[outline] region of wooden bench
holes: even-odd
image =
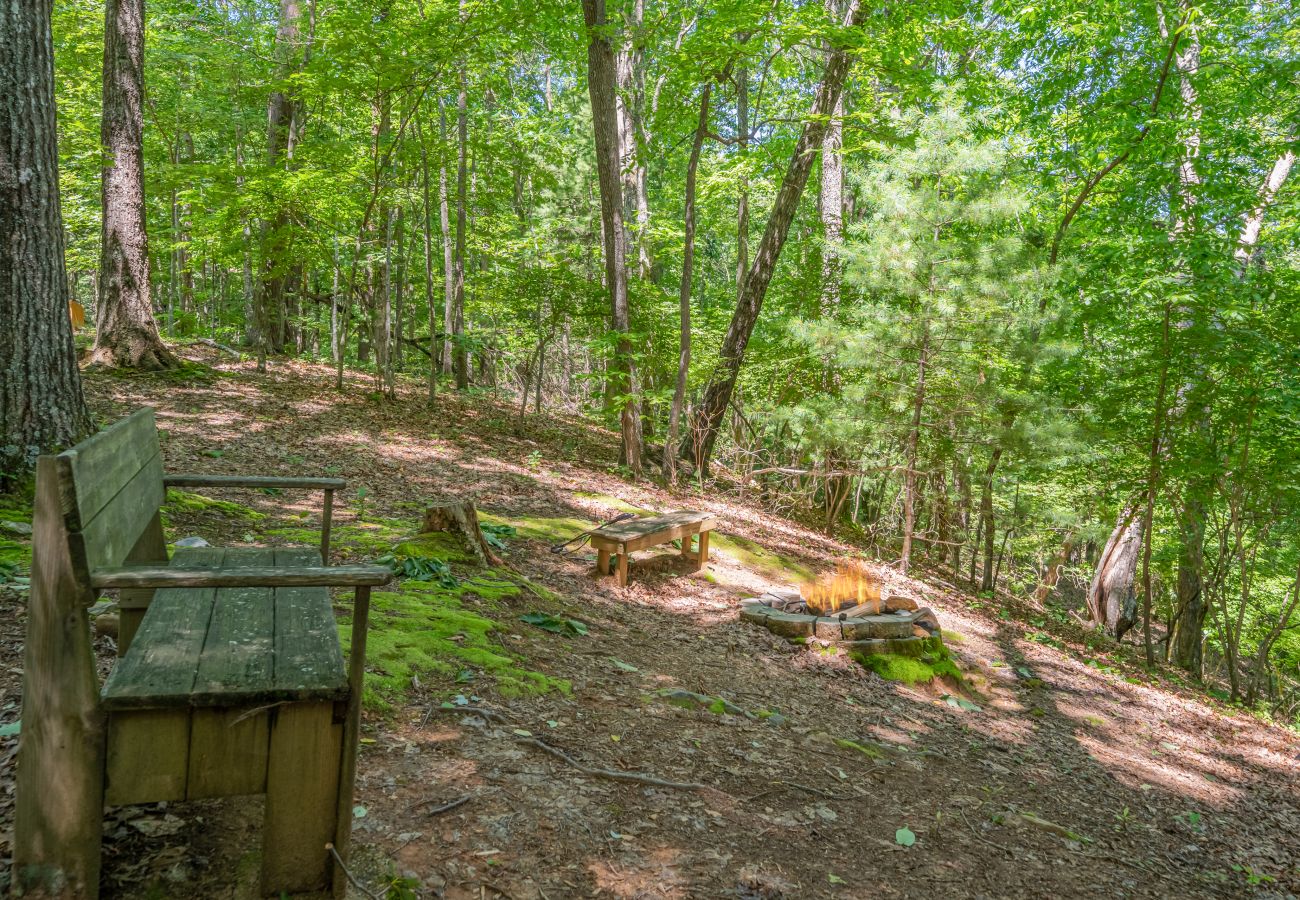
[[[274,896],[325,891],[342,898],[347,880],[326,847],[328,843],[345,859],[349,843],[370,588],[391,577],[383,566],[326,566],[332,493],[344,485],[337,479],[164,476],[153,410],[143,409],[62,454],[38,459],[21,741],[18,760],[13,882],[20,892],[82,899],[98,896],[103,806],[264,793],[262,893]],[[322,549],[185,549],[169,560],[159,514],[168,485],[304,488],[325,490]],[[119,660],[101,690],[97,678],[87,611],[103,588],[120,590]],[[350,656],[345,670],[328,586],[355,588]]]
[[[611,557],[617,556],[617,581],[620,586],[627,586],[630,553],[677,539],[682,539],[681,556],[696,561],[696,570],[702,569],[708,562],[709,533],[717,524],[709,513],[686,510],[679,510],[664,515],[630,520],[596,529],[590,534],[590,543],[598,552],[597,568],[601,575],[610,575]],[[698,550],[691,551],[692,539],[698,535]]]

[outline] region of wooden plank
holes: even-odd
[[[76,574],[69,551],[58,462],[50,455],[37,460],[31,577],[24,656],[22,735],[18,756],[14,840],[13,886],[34,896],[96,897],[99,881],[103,797],[104,741],[91,636],[86,609],[95,598]]]
[[[343,725],[334,723],[334,703],[294,703],[274,709],[271,725],[263,835],[262,894],[271,896],[329,889],[333,865],[325,845],[335,839]]]
[[[684,525],[700,525],[713,520],[710,513],[688,510],[679,510],[659,516],[636,519],[605,526],[592,532],[593,535],[599,535],[616,541],[625,541],[656,533],[662,530]],[[709,528],[715,527],[712,523]]]
[[[337,627],[328,592],[322,587],[275,588],[275,690],[302,696],[345,698],[348,691]],[[275,550],[276,566],[289,567],[319,565],[320,557],[316,550],[301,548]]]
[[[91,574],[91,586],[100,589],[112,588],[225,587],[254,586],[282,587],[383,585],[393,577],[390,569],[380,566],[322,566],[289,568],[267,567],[236,567],[198,571],[174,559],[172,567],[131,567],[98,569]]]
[[[155,593],[154,589],[124,589],[119,594],[119,630],[117,642],[117,656],[124,657]],[[132,564],[166,564],[168,560],[168,550],[159,514],[156,510],[153,516],[127,557],[125,561]]]
[[[698,553],[696,557],[696,570],[701,570],[707,565],[709,558],[709,547],[710,531],[702,531],[699,535],[699,546]]]
[[[103,507],[94,517],[85,522],[79,534],[86,567],[92,571],[97,568],[121,565],[146,529],[164,501],[165,495],[162,485],[162,462],[160,456],[156,455],[144,463],[134,475]]]
[[[168,487],[205,487],[260,488],[320,489],[339,490],[346,487],[346,481],[340,478],[324,477],[217,475],[189,474],[171,474],[164,477],[164,484]]]
[[[202,708],[193,710],[190,734],[189,763],[186,797],[190,800],[264,793],[266,785],[269,744],[269,708]]]
[[[191,703],[197,706],[223,704],[232,696],[269,697],[274,677],[274,650],[275,612],[273,604],[274,591],[270,587],[244,587],[217,588],[205,641],[198,662]],[[270,566],[276,563],[276,552],[272,549],[246,549],[226,552],[222,566]]]
[[[629,552],[633,552],[680,538],[702,533],[714,527],[713,520],[709,519],[702,522],[691,522],[678,524],[634,538],[626,539],[623,544]]]
[[[185,799],[188,773],[188,756],[190,740],[190,711],[185,709],[147,710],[113,712],[109,717],[105,802],[109,805],[124,805]]]
[[[346,705],[334,841],[337,853],[344,863],[348,860],[351,841],[355,777],[359,747],[360,722],[371,593],[369,587],[359,587],[355,591],[353,621],[348,666],[349,695]],[[337,860],[332,869],[334,900],[345,900],[347,891],[347,877]]]
[[[57,456],[63,495],[68,504],[64,510],[69,531],[78,531],[93,519],[150,460],[159,455],[160,450],[153,409],[144,407]]]
[[[187,703],[193,687],[213,608],[216,591],[211,588],[159,590],[137,632],[131,649],[113,670],[103,689],[103,700],[108,709],[153,706],[168,703]],[[227,552],[219,548],[194,548],[178,551],[175,559],[178,564],[194,568],[220,566]]]

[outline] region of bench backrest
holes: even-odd
[[[91,570],[122,564],[156,515],[165,498],[162,462],[153,409],[143,408],[55,457],[63,518],[68,535],[71,560],[79,580],[88,577]]]

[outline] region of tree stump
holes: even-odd
[[[464,537],[470,548],[485,566],[503,566],[503,561],[487,543],[480,529],[475,505],[472,500],[437,503],[426,508],[424,512],[421,533],[438,532],[459,533]]]

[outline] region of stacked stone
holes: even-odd
[[[899,595],[871,601],[838,612],[822,615],[809,608],[797,590],[777,590],[741,602],[741,620],[764,626],[774,633],[789,638],[811,638],[870,653],[897,652],[902,648],[898,642],[914,642],[939,634],[939,622],[931,609],[921,608],[910,598]]]

